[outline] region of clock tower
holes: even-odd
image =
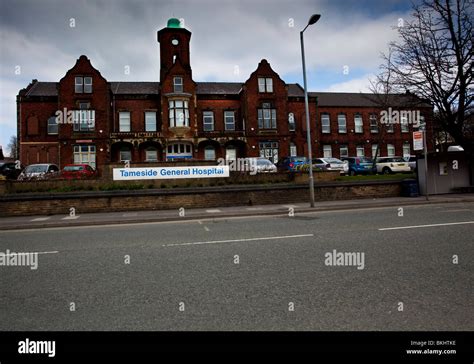
[[[179,62],[191,79],[192,79],[190,61],[190,44],[191,32],[186,29],[181,27],[180,19],[172,18],[168,20],[167,27],[158,31],[158,41],[160,44],[160,82],[163,82],[170,70],[176,62]]]

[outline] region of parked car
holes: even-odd
[[[33,164],[26,167],[18,176],[18,180],[28,180],[47,179],[59,176],[59,169],[57,165],[53,164]]]
[[[402,158],[408,163],[408,164],[411,170],[412,171],[416,171],[417,165],[417,160],[416,156],[407,156]]]
[[[296,172],[305,164],[307,160],[306,157],[298,156],[294,156],[292,157],[285,157],[279,160],[276,166],[277,166],[278,170],[283,171],[292,172]]]
[[[411,172],[410,166],[408,164],[402,157],[379,157],[376,162],[377,172],[382,174],[399,173],[406,173]]]
[[[341,175],[342,174],[347,174],[349,171],[348,163],[346,163],[336,158],[315,158],[317,159],[313,159],[313,168],[318,168],[324,171],[324,170],[331,171],[339,171]]]
[[[376,174],[376,167],[375,167],[372,159],[365,157],[343,157],[342,160],[347,162],[348,166],[348,171],[349,175],[353,176],[359,174]]]
[[[92,178],[96,176],[97,174],[96,170],[91,167],[90,165],[86,164],[69,164],[64,166],[64,167],[60,174],[61,177],[67,179],[79,179]]]
[[[16,168],[16,163],[14,162],[0,162],[0,175],[5,177],[5,179],[11,179],[16,180],[21,172],[23,168],[20,164],[20,168]]]
[[[266,158],[260,157],[256,159],[257,173],[273,173],[277,172],[277,168],[276,165]]]

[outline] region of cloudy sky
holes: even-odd
[[[380,53],[386,51],[388,42],[397,38],[396,28],[400,20],[409,18],[411,6],[408,0],[203,0],[0,0],[0,141],[5,153],[10,137],[16,133],[16,110],[15,95],[33,79],[44,81],[57,81],[70,69],[81,54],[85,54],[108,81],[159,81],[159,49],[155,32],[165,26],[169,17],[181,18],[192,33],[191,44],[191,60],[194,81],[245,81],[264,57],[286,82],[302,82],[299,34],[312,13],[322,14],[320,21],[305,31],[305,44],[309,90],[314,91],[356,92],[367,91],[369,77],[376,73],[381,62]],[[127,66],[130,70],[130,74],[124,74]]]

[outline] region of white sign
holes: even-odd
[[[187,167],[153,167],[131,168],[113,168],[113,180],[139,180],[162,179],[175,179],[198,178],[210,178],[229,177],[229,166],[191,166]]]
[[[413,150],[417,151],[418,150],[422,150],[424,149],[423,136],[423,132],[413,132]]]

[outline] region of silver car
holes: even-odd
[[[313,168],[318,168],[324,171],[339,171],[341,175],[342,174],[347,174],[349,169],[348,167],[348,163],[346,163],[336,158],[315,158],[317,159],[313,159]]]
[[[18,177],[18,180],[22,181],[23,180],[31,180],[46,179],[50,178],[59,174],[59,167],[54,164],[33,164],[28,166],[22,171]]]

